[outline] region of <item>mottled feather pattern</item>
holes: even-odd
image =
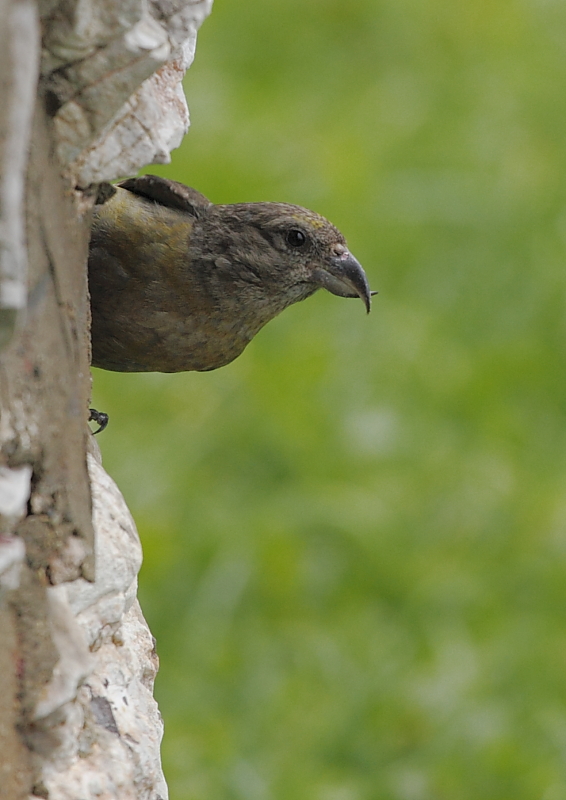
[[[89,285],[91,296],[93,365],[119,371],[162,371],[209,370],[223,366],[237,357],[260,329],[287,306],[310,296],[321,286],[340,296],[361,298],[369,312],[371,294],[363,269],[347,249],[343,235],[320,215],[295,205],[272,203],[248,203],[216,206],[193,188],[151,175],[125,181],[105,203],[95,208],[89,258]]]

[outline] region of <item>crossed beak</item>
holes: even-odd
[[[358,297],[362,299],[368,314],[371,308],[371,296],[378,293],[370,290],[366,275],[361,265],[357,260],[347,249],[340,246],[341,252],[330,259],[326,268],[317,268],[314,272],[314,279],[319,285],[335,295],[343,297]]]

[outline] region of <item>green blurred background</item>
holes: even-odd
[[[139,526],[145,553],[139,594],[162,658],[156,693],[167,725],[162,754],[172,800],[564,800],[566,791],[566,5],[552,0],[218,0],[199,36],[196,60],[185,81],[193,126],[170,166],[147,170],[191,184],[217,202],[280,200],[315,208],[341,228],[379,293],[369,318],[360,303],[321,292],[269,324],[235,363],[214,373],[123,375],[94,371],[94,406],[110,413],[110,427],[99,439],[106,467],[121,487]]]

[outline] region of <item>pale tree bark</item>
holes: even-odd
[[[90,214],[99,183],[132,173],[145,164],[166,161],[188,127],[188,112],[179,82],[193,58],[197,29],[210,10],[211,0],[0,0],[0,359],[0,799],[42,797],[54,800],[129,800],[166,798],[167,791],[160,764],[161,721],[151,693],[157,662],[150,635],[136,600],[136,580],[142,557],[137,532],[119,490],[103,470],[87,424],[90,383],[86,263]]]

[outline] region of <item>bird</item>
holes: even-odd
[[[351,253],[340,231],[317,213],[293,204],[264,202],[215,205],[196,189],[151,174],[128,179],[104,191],[102,200],[94,209],[88,261],[88,276],[91,305],[92,366],[119,372],[153,372],[210,371],[228,364],[238,357],[261,328],[287,307],[312,295],[320,287],[338,296],[361,298],[369,314],[372,294],[363,268]]]

